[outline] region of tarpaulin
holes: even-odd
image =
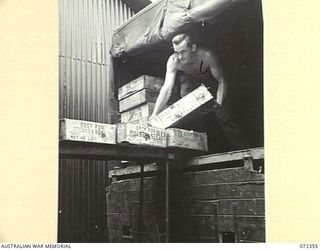
[[[216,18],[220,13],[233,4],[245,1],[256,1],[254,0],[160,0],[148,6],[130,19],[116,30],[113,35],[113,40],[111,50],[111,54],[115,57],[120,57],[124,55],[138,54],[140,51],[166,40],[170,40],[175,33],[180,32],[187,31],[190,27],[193,24]]]

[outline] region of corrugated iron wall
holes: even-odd
[[[67,118],[109,123],[111,119],[111,114],[114,109],[113,94],[113,72],[111,58],[109,52],[113,31],[135,13],[120,0],[60,0],[60,36],[59,69],[60,73],[59,86],[59,118]],[[59,203],[58,242],[107,242],[105,191],[108,166],[106,162],[83,160],[59,160]]]
[[[65,117],[100,122],[110,122],[110,98],[112,95],[112,86],[113,80],[111,58],[109,52],[112,36],[112,32],[125,21],[135,13],[119,0],[60,0],[60,51],[59,55],[60,61],[60,118]]]

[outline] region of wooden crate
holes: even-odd
[[[198,150],[203,151],[208,151],[207,134],[208,133],[204,133],[186,130],[182,129],[174,128],[168,128],[167,130],[166,128],[167,136],[167,147],[176,148],[182,148]]]
[[[140,123],[121,123],[117,125],[117,142],[120,143],[127,142],[132,144],[159,147],[165,148],[166,147],[167,139],[167,135],[166,130],[144,125]]]
[[[202,85],[173,104],[158,114],[155,118],[151,120],[151,125],[155,127],[162,128],[164,129],[178,124],[179,123],[193,112],[203,105],[214,98],[204,85]]]
[[[133,94],[143,89],[148,89],[156,91],[160,90],[163,84],[163,79],[151,76],[144,75],[130,82],[118,89],[118,100],[121,100],[128,97]]]
[[[103,143],[108,144],[116,144],[116,125],[86,121],[81,120],[65,119],[61,119],[60,122],[60,140],[80,141],[85,142]]]
[[[155,103],[159,93],[153,90],[145,89],[143,89],[128,97],[119,101],[119,112],[123,112],[129,110],[146,103],[148,102]]]
[[[148,117],[152,114],[154,107],[155,104],[153,103],[146,103],[142,105],[130,110],[121,113],[121,122],[129,122],[141,119],[142,118]]]

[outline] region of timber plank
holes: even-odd
[[[215,163],[224,162],[230,161],[241,160],[247,157],[251,157],[253,159],[264,159],[264,149],[263,147],[259,147],[257,148],[241,150],[223,153],[209,155],[196,157],[190,160],[186,163],[186,166],[197,166]]]
[[[122,180],[115,182],[113,182],[110,186],[110,191],[112,192],[129,191],[140,190],[140,178],[136,178],[132,179]],[[143,178],[144,190],[155,189],[157,188],[159,183],[157,179],[157,177],[145,177]]]
[[[184,187],[180,189],[175,192],[174,196],[177,200],[181,201],[186,200],[186,201],[204,199],[210,200],[219,199],[252,198],[264,198],[264,182],[243,182],[245,183],[233,184],[228,184],[206,185],[188,187]]]
[[[265,215],[265,206],[263,197],[258,199],[243,199],[239,200],[239,199],[226,200],[206,201],[198,200],[191,202],[180,202],[176,203],[173,201],[172,205],[173,209],[173,213],[177,213],[183,215],[217,215],[215,214],[224,215],[233,215],[232,205],[237,203],[238,210],[237,215]]]
[[[130,166],[128,167],[123,168],[119,169],[116,169],[109,171],[109,178],[112,178],[112,176],[118,176],[132,174],[140,173],[141,171],[141,166]],[[144,172],[157,171],[159,170],[159,167],[154,163],[150,163],[152,164],[148,164],[144,165]]]
[[[157,159],[166,159],[168,155],[168,151],[164,148],[153,147],[143,146],[137,147],[133,145],[127,144],[119,144],[115,145],[107,144],[101,144],[84,142],[66,141],[60,141],[59,144],[59,154],[60,158],[77,159],[83,159],[106,160],[142,160],[146,163],[146,161],[153,162]]]
[[[209,184],[228,183],[244,181],[260,181],[264,180],[264,175],[260,174],[255,171],[249,171],[247,168],[241,167],[240,168],[218,169],[203,171],[186,173],[174,175],[174,176],[180,184],[179,185],[183,184],[190,185],[202,185]]]

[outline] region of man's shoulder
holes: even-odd
[[[202,58],[203,57],[205,59],[211,59],[215,57],[215,53],[211,50],[203,47],[198,48],[199,51]]]
[[[177,68],[179,64],[179,61],[177,56],[175,53],[173,54],[168,58],[167,65],[173,68]]]

